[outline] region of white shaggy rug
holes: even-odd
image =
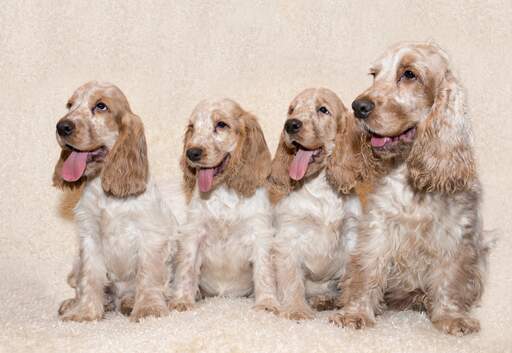
[[[0,352],[153,352],[359,352],[508,352],[512,351],[510,332],[510,304],[501,310],[493,309],[487,302],[487,310],[479,310],[478,315],[482,321],[483,331],[473,336],[459,338],[442,335],[435,330],[424,315],[412,312],[388,313],[379,319],[376,328],[359,331],[341,329],[327,323],[328,313],[321,313],[316,320],[298,323],[277,318],[270,314],[251,311],[251,303],[245,299],[235,300],[219,298],[200,303],[195,311],[181,313],[173,312],[168,318],[150,319],[138,324],[132,323],[120,314],[109,313],[103,321],[94,323],[64,323],[57,320],[56,310],[62,292],[57,290],[62,286],[42,281],[40,277],[32,283],[9,287],[9,292],[2,288],[2,305],[0,319]],[[21,274],[13,268],[10,278],[15,279]]]

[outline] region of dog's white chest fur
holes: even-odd
[[[368,199],[371,206],[367,221],[367,226],[376,237],[383,237],[387,243],[387,249],[393,253],[393,272],[401,273],[401,278],[414,286],[422,287],[423,283],[418,283],[418,278],[424,278],[432,266],[436,266],[456,251],[463,237],[465,228],[471,225],[472,214],[473,210],[469,210],[463,202],[448,202],[461,197],[457,195],[444,195],[437,193],[415,193],[407,181],[407,175],[406,166],[401,166],[380,181],[375,193]]]
[[[277,249],[293,252],[293,256],[299,259],[305,271],[307,295],[321,294],[317,290],[318,284],[338,280],[344,272],[348,254],[355,244],[357,219],[360,214],[360,204],[357,196],[340,196],[328,183],[325,177],[325,173],[321,172],[316,178],[308,181],[298,190],[293,192],[276,205],[274,221],[276,232],[275,244]]]
[[[256,251],[260,246],[265,247],[265,243],[270,243],[272,237],[271,218],[271,208],[264,188],[259,188],[253,196],[247,198],[241,197],[231,189],[222,186],[212,192],[208,198],[194,197],[189,209],[188,222],[194,224],[202,232],[199,236],[199,251],[201,259],[201,263],[199,285],[204,295],[241,296],[250,295],[253,291],[253,262]]]
[[[160,243],[164,239],[172,239],[175,224],[171,211],[164,207],[155,184],[149,183],[146,191],[138,196],[126,198],[118,198],[107,196],[103,191],[100,178],[96,178],[86,185],[81,198],[75,209],[75,215],[78,220],[85,221],[88,225],[89,235],[86,229],[79,233],[84,237],[84,246],[99,247],[98,251],[103,254],[103,259],[110,281],[130,281],[134,279],[139,254],[144,251],[145,246],[151,247],[152,238]],[[85,223],[79,221],[79,225]]]

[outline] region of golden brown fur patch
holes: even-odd
[[[149,172],[148,170],[147,149],[143,125],[139,117],[128,112],[119,119],[120,131],[119,136],[112,150],[107,156],[103,170],[101,174],[102,180],[102,186],[105,192],[117,197],[126,197],[140,194],[145,191]]]
[[[360,128],[356,123],[355,118],[350,114],[346,113],[347,115],[344,119],[340,121],[336,138],[335,148],[331,157],[328,161],[326,174],[329,181],[342,193],[347,194],[355,191],[356,186],[362,183],[371,184],[371,175],[370,173],[373,169],[373,157],[365,137]]]
[[[272,162],[268,185],[269,191],[269,197],[272,204],[276,204],[280,200],[287,195],[293,190],[292,182],[288,172],[288,168],[294,157],[294,152],[284,143],[284,137],[281,136],[277,149]],[[280,133],[283,135],[284,132]]]
[[[465,119],[463,93],[456,80],[450,71],[446,71],[445,75],[438,90],[432,112],[423,123],[419,126],[416,139],[407,161],[410,180],[411,184],[420,191],[453,193],[467,190],[476,177],[476,168],[468,128],[464,122],[458,119]]]

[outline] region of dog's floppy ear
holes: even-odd
[[[253,195],[257,188],[264,185],[269,174],[270,174],[271,156],[261,128],[255,116],[242,110],[240,118],[242,124],[241,139],[237,149],[232,157],[231,166],[226,182],[228,186],[232,188],[240,194],[246,197]]]
[[[278,147],[271,165],[271,172],[268,181],[268,188],[270,201],[274,204],[280,201],[284,197],[288,195],[293,190],[292,181],[289,175],[289,168],[295,154],[287,147],[284,141],[284,130],[281,135]]]
[[[410,182],[414,188],[421,191],[451,193],[466,190],[475,177],[475,163],[472,148],[472,137],[469,119],[466,115],[465,100],[463,89],[451,72],[447,70],[439,85],[431,112],[417,128],[417,135],[407,161]]]
[[[55,166],[53,175],[52,180],[53,186],[54,186],[60,189],[74,189],[81,186],[85,182],[87,177],[83,176],[75,182],[69,182],[63,179],[61,175],[61,171],[65,160],[68,158],[72,151],[62,149],[60,155],[60,156]]]
[[[186,160],[187,159],[186,154],[187,145],[192,133],[191,127],[188,127],[184,137],[183,144],[183,148],[182,155],[180,159],[180,165],[183,175],[183,187],[187,200],[187,202],[190,201],[196,182],[196,174],[194,169],[189,166]]]
[[[104,191],[108,194],[120,198],[138,195],[142,193],[146,190],[146,185],[149,173],[148,169],[147,148],[143,125],[141,119],[129,111],[119,118],[119,135],[114,146],[107,156],[104,165],[101,175],[102,186]]]
[[[340,192],[345,194],[354,192],[355,187],[360,183],[368,180],[369,175],[368,172],[371,167],[371,163],[372,155],[370,147],[365,140],[365,137],[354,118],[346,109],[342,109],[338,120],[334,151],[327,161],[326,175],[328,180],[333,187]]]

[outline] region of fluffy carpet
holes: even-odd
[[[484,2],[463,0],[445,1],[264,1],[242,2],[218,1],[67,1],[29,1],[3,0],[0,5],[0,146],[2,153],[0,175],[0,352],[396,352],[512,352],[512,242],[509,232],[512,227],[512,178],[512,119],[509,112],[512,93],[510,59],[512,52],[512,3],[508,0]],[[275,150],[290,99],[302,89],[312,86],[326,86],[336,91],[347,105],[371,83],[366,74],[368,66],[389,45],[402,40],[434,40],[449,52],[459,77],[467,89],[481,179],[485,192],[483,210],[485,226],[500,238],[490,257],[490,271],[484,298],[473,314],[481,320],[482,332],[461,339],[438,334],[424,315],[412,312],[388,313],[379,318],[376,328],[356,332],[331,326],[327,321],[328,313],[321,313],[316,320],[298,323],[251,311],[249,300],[215,299],[200,303],[196,310],[134,324],[118,314],[110,314],[101,322],[86,324],[60,322],[57,317],[58,303],[73,294],[65,282],[75,251],[75,235],[70,210],[78,195],[59,192],[50,186],[51,174],[59,152],[55,139],[55,123],[65,112],[65,102],[74,89],[90,79],[114,81],[127,95],[134,111],[144,119],[149,147],[152,173],[158,177],[179,176],[178,159],[186,119],[200,98],[229,96],[259,117],[271,150]]]

